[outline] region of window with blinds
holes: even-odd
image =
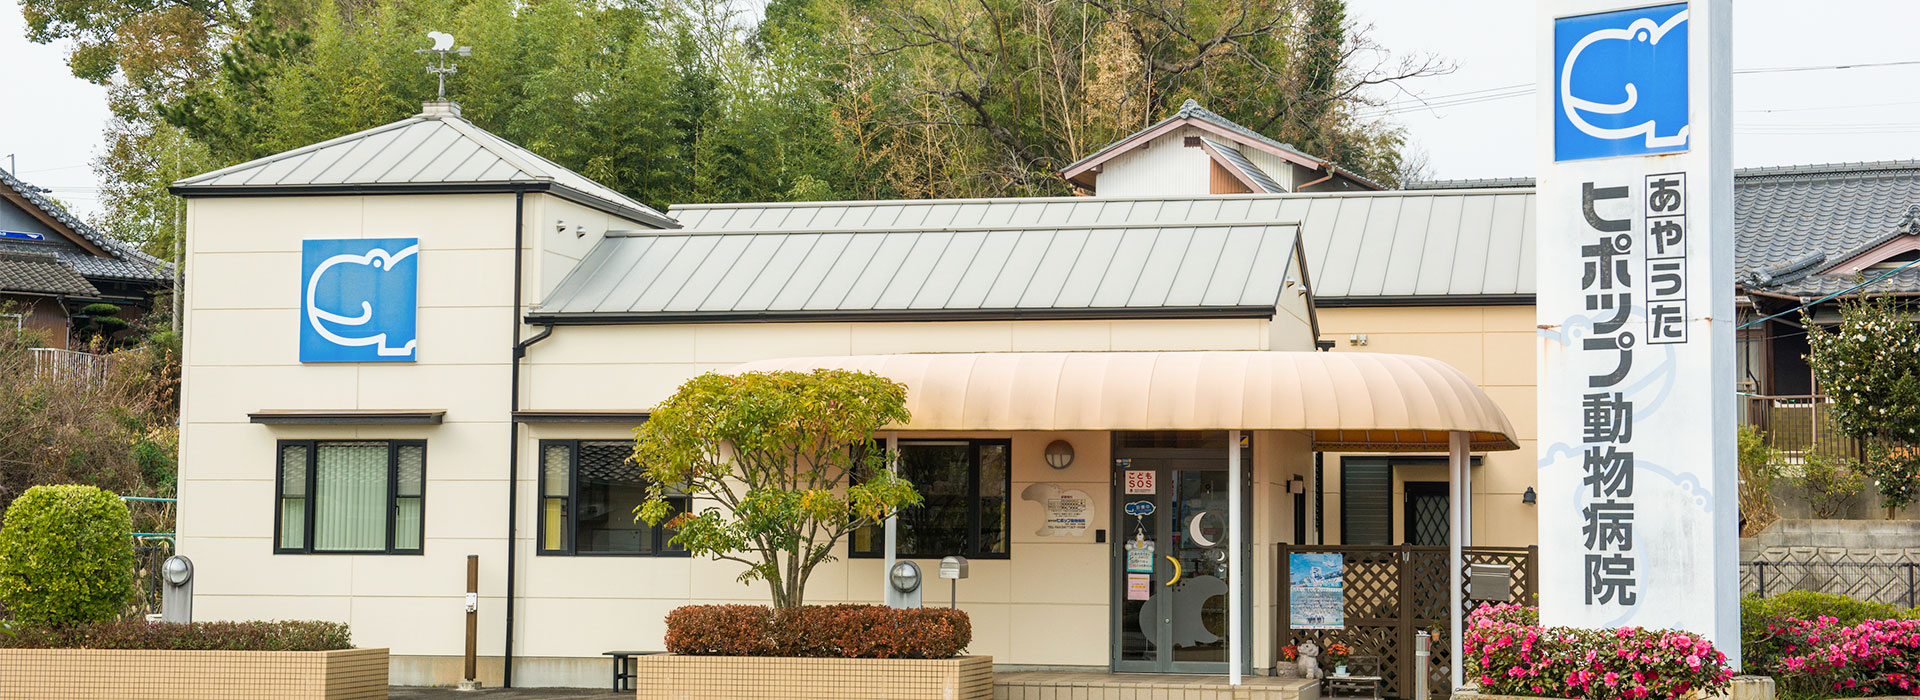
[[[1344,545],[1392,545],[1392,466],[1383,460],[1343,459],[1341,469],[1341,539]]]
[[[540,442],[541,465],[540,480],[539,554],[549,555],[685,556],[685,549],[671,542],[672,528],[652,526],[636,519],[636,509],[647,500],[648,486],[644,468],[632,460],[633,441],[549,440]],[[685,496],[669,496],[667,500],[674,513],[686,512],[690,505]]]
[[[282,441],[278,442],[275,553],[327,553],[420,554],[423,548],[425,441]]]

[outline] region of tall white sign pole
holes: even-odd
[[[1551,0],[1538,6],[1539,168],[1537,232],[1540,606],[1543,624],[1594,627],[1680,628],[1705,635],[1738,664],[1737,481],[1734,444],[1730,0],[1655,3],[1614,0]]]

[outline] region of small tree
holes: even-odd
[[[834,545],[850,531],[878,523],[921,500],[912,485],[885,467],[893,456],[875,443],[876,432],[885,425],[907,422],[906,386],[871,373],[842,370],[816,370],[810,373],[776,372],[729,375],[709,373],[687,381],[638,428],[635,455],[651,482],[648,500],[635,510],[640,520],[676,529],[671,540],[695,554],[746,564],[741,582],[766,581],[776,608],[799,607],[804,601],[804,584],[817,565],[830,560]],[[677,492],[717,504],[676,514],[667,499]]]
[[[1740,532],[1743,537],[1755,535],[1779,518],[1772,495],[1773,486],[1781,472],[1781,460],[1777,451],[1768,443],[1764,434],[1752,425],[1742,425],[1738,432],[1739,506]]]
[[[1794,479],[1814,516],[1820,519],[1833,519],[1845,513],[1864,485],[1863,466],[1854,460],[1828,456],[1819,451],[1817,446],[1811,446],[1806,453],[1799,472]]]
[[[1840,304],[1841,322],[1831,331],[1817,330],[1810,317],[1803,315],[1803,323],[1810,329],[1807,361],[1822,392],[1832,400],[1830,415],[1838,430],[1867,444],[1866,459],[1861,470],[1872,477],[1886,507],[1895,508],[1909,504],[1920,489],[1920,460],[1914,444],[1920,443],[1920,332],[1904,308],[1890,297],[1854,299]]]
[[[34,624],[62,625],[110,621],[121,615],[134,596],[134,552],[129,511],[121,499],[111,492],[85,485],[34,486],[9,506],[0,529],[0,600],[18,621]]]

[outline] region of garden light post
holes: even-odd
[[[175,555],[167,558],[162,565],[164,584],[162,596],[162,621],[172,623],[188,623],[192,621],[192,590],[193,568],[191,560],[183,556]]]

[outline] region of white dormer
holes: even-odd
[[[1187,100],[1176,114],[1110,145],[1062,170],[1062,176],[1100,197],[1112,197],[1332,191],[1382,188],[1358,175],[1242,126]]]

